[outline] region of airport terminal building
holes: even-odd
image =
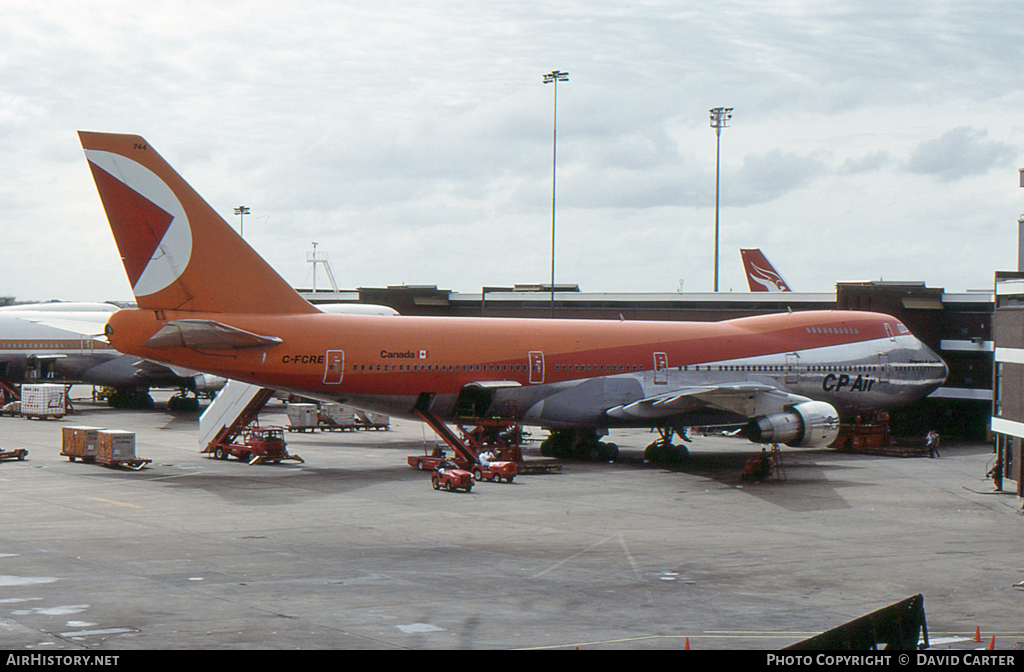
[[[1024,480],[1022,472],[1024,465],[1024,455],[1021,450],[1024,445],[1024,272],[997,272],[995,276],[995,307],[993,323],[994,345],[994,383],[991,426],[996,448],[996,460],[993,477],[998,482],[1002,477],[1015,481],[1017,494],[1024,497]]]

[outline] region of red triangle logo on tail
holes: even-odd
[[[128,276],[131,284],[135,285],[151,260],[174,218],[175,217],[91,162],[91,168]]]

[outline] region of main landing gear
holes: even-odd
[[[184,411],[193,412],[198,411],[200,407],[198,395],[189,395],[188,391],[183,390],[168,399],[167,406],[169,410],[176,411]]]
[[[683,462],[689,458],[689,450],[684,446],[677,446],[672,443],[673,435],[677,433],[677,429],[660,427],[656,429],[659,434],[659,439],[653,442],[646,447],[644,454],[645,461],[658,464],[677,464]],[[685,441],[689,441],[683,433],[678,434]]]
[[[105,397],[107,403],[110,407],[120,409],[135,409],[148,410],[154,408],[154,401],[147,388],[121,387],[115,388],[104,388],[100,395]]]
[[[576,429],[574,430],[553,430],[548,438],[540,444],[540,449],[542,456],[563,459],[572,459],[611,462],[618,460],[620,450],[616,444],[609,442],[601,442],[595,429]]]

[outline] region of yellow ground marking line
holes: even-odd
[[[106,499],[97,497],[89,497],[90,500],[123,506],[136,509],[144,509],[145,507],[140,505],[136,505],[113,500]]]

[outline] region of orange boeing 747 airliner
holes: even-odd
[[[813,311],[735,319],[716,323],[390,316],[326,314],[303,299],[187,184],[141,136],[83,132],[79,135],[139,307],[112,314],[105,331],[115,349],[147,359],[401,417],[430,417],[439,421],[496,416],[552,430],[548,447],[607,449],[598,439],[614,427],[655,427],[669,448],[673,433],[694,425],[743,425],[750,440],[822,447],[836,439],[840,414],[894,407],[924,397],[943,383],[947,370],[941,359],[891,316],[867,312]]]

